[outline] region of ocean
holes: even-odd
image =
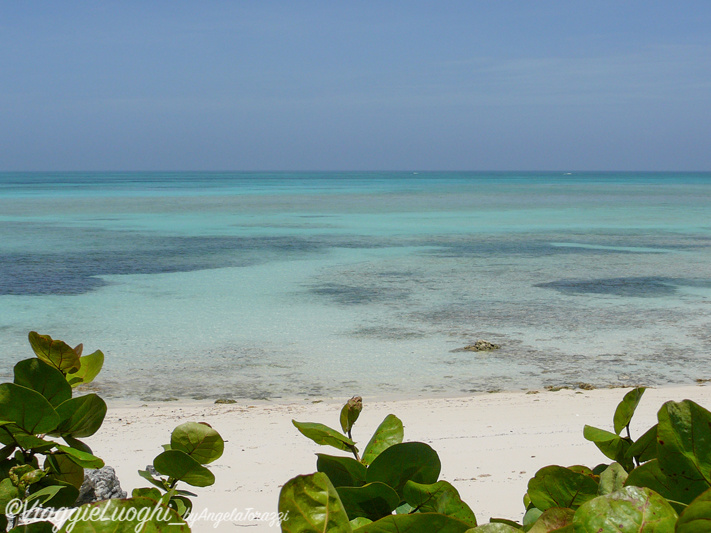
[[[458,396],[476,392],[588,385],[596,387],[688,383],[711,377],[711,173],[418,172],[189,172],[173,173],[0,173],[0,375],[9,381],[16,361],[33,356],[26,337],[31,330],[106,353],[106,364],[95,385],[104,397],[122,399],[281,399],[364,396],[377,398]],[[460,351],[480,338],[502,346],[491,352]]]

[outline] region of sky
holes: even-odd
[[[711,170],[711,1],[514,0],[348,1],[334,0],[66,1],[0,0],[0,171],[63,170],[605,170]]]

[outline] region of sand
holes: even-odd
[[[590,466],[607,461],[594,445],[582,438],[583,425],[588,424],[610,430],[615,407],[629,389],[605,389],[588,391],[541,391],[535,394],[519,392],[486,394],[453,399],[416,399],[372,402],[364,397],[364,408],[353,432],[353,438],[363,447],[384,417],[390,413],[400,417],[405,427],[405,440],[427,442],[438,452],[442,463],[441,479],[451,482],[476,514],[479,523],[486,523],[491,516],[520,520],[523,514],[522,498],[529,480],[542,466],[584,464]],[[203,421],[217,429],[226,441],[224,456],[210,466],[216,477],[215,485],[205,488],[181,487],[198,493],[194,500],[194,516],[206,516],[193,524],[193,531],[277,531],[279,526],[273,522],[281,486],[295,475],[315,472],[316,453],[345,454],[333,448],[317,445],[300,434],[290,420],[321,422],[337,429],[340,409],[347,398],[322,400],[300,400],[289,403],[240,401],[234,404],[219,404],[199,402],[111,403],[105,422],[97,434],[86,440],[95,453],[115,468],[125,491],[149,485],[136,472],[148,465],[170,439],[170,433],[175,426],[186,421]],[[656,422],[656,413],[664,401],[690,399],[711,408],[711,386],[686,386],[647,389],[630,428],[634,439]],[[230,518],[221,522],[207,518],[208,513]]]

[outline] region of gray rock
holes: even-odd
[[[80,489],[79,496],[76,502],[77,506],[87,503],[115,498],[127,498],[127,493],[121,489],[120,482],[116,475],[115,470],[109,466],[105,466],[99,469],[85,469],[85,476],[84,481]]]
[[[473,352],[490,351],[495,350],[500,348],[500,345],[495,344],[485,340],[477,340],[474,344],[468,345],[462,348],[457,349],[452,351],[455,352],[471,351]]]

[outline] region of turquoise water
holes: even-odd
[[[7,379],[16,360],[30,356],[27,334],[30,329],[107,353],[107,363],[97,384],[105,396],[123,398],[281,398],[327,396],[459,395],[474,391],[539,388],[546,385],[612,385],[686,383],[709,377],[711,298],[711,173],[378,173],[0,173],[0,365]],[[455,351],[481,338],[501,344],[502,349],[487,354]]]

